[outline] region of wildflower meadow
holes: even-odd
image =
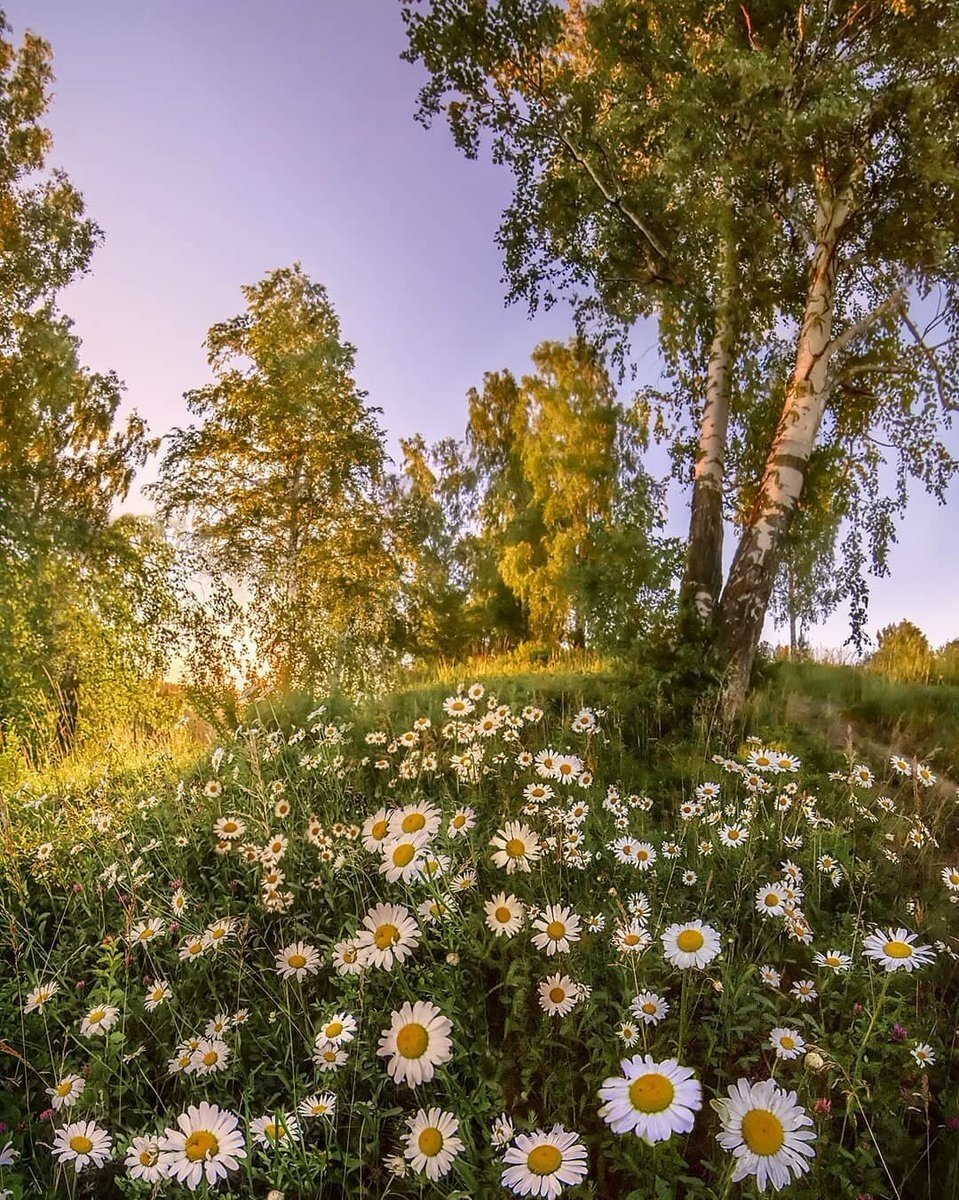
[[[959,1184],[959,1051],[957,1047],[959,851],[955,789],[914,758],[871,761],[818,751],[810,763],[781,739],[753,737],[726,754],[703,745],[665,771],[634,744],[616,708],[556,694],[500,697],[477,681],[403,714],[318,706],[302,720],[254,718],[208,749],[194,766],[102,775],[65,793],[24,785],[5,801],[2,895],[0,1194],[5,1196],[442,1197],[723,1197],[785,1192],[794,1196],[953,1196]]]

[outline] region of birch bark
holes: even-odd
[[[808,463],[817,439],[829,392],[828,368],[833,323],[838,243],[852,209],[852,185],[848,184],[833,193],[820,184],[814,248],[810,264],[808,291],[798,338],[794,368],[753,511],[743,531],[720,602],[716,640],[727,669],[723,700],[723,717],[731,725],[741,714],[780,558],[782,544],[803,489]]]

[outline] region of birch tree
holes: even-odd
[[[658,417],[675,412],[677,395],[693,437],[674,435],[680,471],[692,466],[691,524],[683,592],[692,623],[712,634],[717,661],[726,674],[726,716],[739,712],[789,529],[824,433],[850,454],[849,488],[871,503],[880,556],[890,536],[889,510],[855,460],[872,456],[877,421],[891,433],[897,490],[910,474],[940,494],[953,467],[937,433],[953,408],[956,241],[957,10],[945,0],[773,0],[758,6],[678,0],[511,0],[479,5],[460,0],[405,5],[411,51],[431,73],[420,99],[423,120],[445,114],[459,146],[473,156],[486,147],[513,171],[516,187],[500,232],[511,297],[548,304],[567,291],[581,324],[606,335],[655,314],[664,361],[678,387],[660,400]],[[741,525],[740,541],[720,602],[723,512]],[[789,378],[763,373],[768,343],[788,343]],[[731,475],[731,448],[746,443],[755,476]]]

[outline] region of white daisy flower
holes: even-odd
[[[164,1178],[173,1178],[194,1192],[204,1179],[212,1186],[239,1167],[239,1161],[246,1158],[244,1138],[236,1115],[204,1101],[197,1106],[191,1106],[177,1117],[177,1127],[168,1127],[160,1143],[160,1167]]]
[[[57,1130],[51,1152],[60,1164],[72,1163],[77,1174],[88,1165],[102,1167],[109,1158],[112,1150],[112,1140],[108,1132],[91,1120],[72,1123]]]
[[[84,1079],[76,1074],[66,1074],[58,1080],[54,1086],[46,1089],[46,1094],[50,1096],[53,1109],[57,1111],[71,1108],[76,1102],[84,1090],[85,1084]]]
[[[702,1088],[692,1069],[680,1065],[675,1058],[657,1062],[649,1055],[638,1055],[621,1062],[622,1075],[605,1079],[598,1096],[604,1102],[599,1111],[600,1117],[618,1134],[632,1132],[649,1144],[665,1141],[675,1133],[689,1133],[693,1129],[696,1112],[702,1107]]]
[[[155,1011],[159,1006],[169,1000],[172,995],[172,990],[168,982],[161,980],[156,980],[147,987],[144,1000],[144,1006],[147,1012]]]
[[[354,1015],[344,1012],[337,1012],[320,1026],[317,1035],[325,1041],[335,1045],[347,1044],[354,1039],[357,1029],[357,1022]]]
[[[671,925],[662,933],[661,938],[666,959],[673,965],[681,969],[695,968],[702,969],[721,953],[720,937],[718,931],[698,920]]]
[[[578,1185],[585,1177],[588,1170],[586,1149],[575,1132],[567,1131],[562,1125],[554,1125],[549,1132],[538,1128],[530,1134],[520,1134],[506,1150],[503,1159],[502,1185],[520,1196],[532,1195],[552,1200],[560,1195],[564,1187]]]
[[[661,996],[654,992],[640,992],[632,1001],[630,1005],[630,1011],[638,1020],[648,1025],[655,1025],[665,1018],[669,1011],[669,1003]]]
[[[538,986],[540,1005],[547,1014],[553,1016],[565,1016],[576,1006],[582,995],[582,987],[568,976],[557,973],[540,982]]]
[[[395,964],[404,962],[418,946],[420,941],[420,930],[406,906],[380,903],[370,909],[363,919],[363,928],[356,934],[360,963],[365,967],[371,966],[391,970]]]
[[[769,1182],[776,1192],[809,1170],[809,1160],[816,1155],[810,1143],[816,1139],[812,1119],[798,1103],[796,1093],[783,1090],[772,1079],[755,1084],[743,1079],[728,1088],[728,1097],[716,1102],[721,1112],[722,1130],[716,1137],[722,1147],[733,1154],[736,1159],[733,1182],[755,1175],[757,1188],[763,1192]]]
[[[387,1071],[395,1083],[406,1083],[413,1088],[432,1079],[437,1066],[449,1061],[453,1057],[450,1036],[452,1024],[437,1006],[427,1001],[417,1001],[413,1005],[406,1001],[400,1010],[391,1012],[391,1026],[381,1034],[377,1055],[388,1058]]]
[[[91,1009],[81,1021],[80,1031],[83,1036],[88,1037],[105,1036],[116,1023],[119,1018],[120,1012],[119,1008],[109,1005],[99,1005]]]
[[[280,1146],[287,1145],[296,1140],[299,1134],[298,1122],[293,1114],[280,1114],[261,1115],[250,1122],[250,1135],[255,1144],[271,1151]]]
[[[530,872],[532,863],[538,861],[542,853],[539,836],[525,824],[512,821],[506,823],[489,842],[495,850],[491,857],[495,866],[505,869],[508,875],[517,871]]]
[[[484,903],[485,920],[488,927],[495,935],[510,938],[522,928],[525,918],[525,906],[513,895],[500,892]]]
[[[798,1031],[792,1029],[776,1027],[770,1032],[769,1041],[770,1047],[774,1049],[777,1058],[784,1060],[791,1060],[796,1058],[805,1050],[805,1041]]]
[[[302,941],[297,941],[277,952],[275,959],[275,968],[278,975],[284,979],[294,978],[298,981],[302,981],[306,976],[318,973],[321,961],[319,953],[315,947]]]
[[[434,1181],[446,1175],[450,1171],[454,1158],[464,1150],[464,1144],[458,1136],[458,1122],[455,1116],[436,1107],[425,1110],[421,1109],[407,1119],[409,1131],[403,1153],[416,1174],[425,1174],[429,1180]]]
[[[128,1147],[124,1163],[131,1178],[141,1180],[148,1183],[158,1183],[163,1177],[160,1165],[160,1142],[158,1137],[148,1135],[133,1137]]]
[[[570,944],[580,940],[580,918],[571,908],[555,905],[547,905],[542,914],[533,921],[533,926],[538,932],[532,938],[534,946],[540,950],[545,950],[547,956],[568,952]]]
[[[331,1119],[335,1116],[336,1102],[336,1095],[331,1092],[323,1092],[306,1097],[298,1106],[298,1114],[303,1117],[310,1118],[326,1117]]]
[[[935,953],[931,946],[917,944],[918,940],[917,935],[902,928],[892,930],[879,929],[864,938],[863,953],[888,972],[903,970],[910,972],[933,961]]]

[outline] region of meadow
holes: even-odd
[[[445,680],[352,709],[342,703],[260,710],[193,758],[166,754],[79,775],[23,781],[4,797],[0,1011],[0,1195],[13,1196],[424,1197],[562,1196],[630,1200],[788,1193],[793,1196],[953,1197],[959,1194],[959,1052],[957,1048],[959,855],[957,791],[941,765],[881,747],[876,726],[866,749],[794,727],[775,681],[753,706],[754,735],[731,747],[696,730],[669,729],[602,673]]]

